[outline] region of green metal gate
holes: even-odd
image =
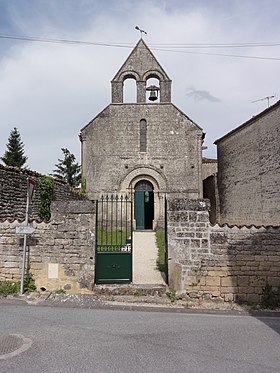
[[[103,196],[97,201],[96,224],[96,251],[95,284],[110,283],[130,283],[132,280],[132,203],[128,196],[108,196]]]

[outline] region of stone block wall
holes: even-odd
[[[37,288],[44,288],[48,290],[56,290],[62,288],[71,293],[82,292],[86,292],[92,288],[94,281],[95,217],[95,203],[88,201],[73,201],[69,202],[55,202],[52,206],[52,218],[50,222],[38,222],[34,220],[31,225],[36,229],[34,233],[28,237],[28,255],[30,263],[30,271],[35,279]],[[15,234],[15,226],[25,225],[17,220],[7,220],[0,222],[0,278],[17,281],[21,278],[23,237]]]
[[[167,224],[169,268],[169,286],[175,290],[182,291],[186,290],[193,284],[194,278],[193,273],[200,265],[202,258],[208,259],[211,255],[210,244],[209,217],[208,212],[210,205],[209,200],[195,200],[175,198],[176,199],[169,199],[167,205]]]
[[[209,221],[209,201],[169,197],[167,208],[168,251],[169,280],[170,288],[192,298],[216,298],[226,301],[251,302],[260,302],[262,290],[267,283],[275,287],[280,286],[280,227],[246,227],[211,225]],[[95,246],[95,234],[96,204],[90,201],[72,201],[68,202],[55,202],[52,206],[52,218],[50,222],[39,222],[34,220],[32,224],[36,230],[28,239],[28,254],[31,272],[36,280],[36,287],[51,290],[62,288],[71,293],[87,292],[92,290],[94,284]],[[15,234],[15,227],[24,223],[14,219],[0,220],[0,279],[19,280],[21,275],[22,248],[23,237]]]
[[[34,199],[31,205],[31,212],[30,217],[34,219],[39,219],[39,207],[41,202],[40,198],[39,183],[39,177],[43,176],[36,172],[26,169],[22,169],[0,165],[0,219],[12,218],[21,219],[25,218],[27,184],[27,177],[36,183]],[[54,197],[56,201],[61,201],[72,200],[82,198],[77,194],[72,192],[66,182],[54,179]]]
[[[254,302],[259,302],[264,287],[267,283],[275,287],[280,286],[280,227],[233,227],[216,225],[210,228],[210,237],[211,253],[213,256],[209,262],[205,261],[201,261],[201,266],[202,282],[206,284],[197,287],[198,291],[208,291],[209,284],[216,284],[216,295],[227,301]]]
[[[120,192],[122,184],[131,173],[135,171],[144,179],[153,174],[148,170],[154,170],[165,180],[166,186],[161,192],[176,193],[183,193],[190,198],[202,197],[201,154],[202,130],[177,108],[172,103],[161,103],[159,104],[111,104],[100,114],[89,123],[81,132],[83,167],[83,175],[86,179],[87,193],[90,199],[99,198],[100,194]],[[145,152],[140,152],[140,122],[145,118],[147,125],[147,131],[146,135],[147,147]],[[156,184],[160,185],[160,179],[155,177]]]
[[[170,287],[192,298],[217,298],[226,301],[251,302],[260,302],[262,290],[267,283],[275,287],[280,286],[280,227],[233,227],[216,225],[212,227],[209,223],[208,213],[209,205],[207,201],[182,200],[178,199],[169,201],[167,214],[168,220],[168,239]]]
[[[280,220],[280,129],[280,101],[272,106],[220,139],[216,141],[218,156],[218,184],[220,199],[220,223],[243,225],[249,224],[262,225],[269,225],[280,226]]]

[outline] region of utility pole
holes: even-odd
[[[20,290],[20,294],[22,295],[24,291],[24,282],[25,272],[26,258],[27,236],[28,234],[32,234],[35,230],[35,229],[31,227],[30,228],[28,224],[29,216],[29,207],[34,195],[35,183],[27,177],[27,185],[26,204],[25,221],[25,225],[20,227],[16,227],[16,234],[22,234],[24,235],[23,244],[23,249],[22,266],[21,281]]]

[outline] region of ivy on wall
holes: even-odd
[[[39,179],[39,185],[40,197],[41,201],[39,211],[39,215],[42,220],[50,220],[51,216],[50,206],[54,198],[54,184],[53,179],[49,176],[41,176]]]
[[[81,193],[84,194],[86,193],[86,179],[83,175],[81,182]]]

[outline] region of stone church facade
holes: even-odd
[[[134,228],[141,230],[156,228],[163,225],[165,211],[166,215],[165,229],[167,242],[166,272],[169,289],[192,299],[215,299],[242,302],[260,302],[266,283],[276,290],[279,285],[280,261],[279,192],[279,102],[244,124],[216,142],[218,146],[218,182],[215,176],[217,164],[213,160],[202,158],[203,130],[171,103],[171,81],[142,39],[141,39],[112,81],[112,103],[81,130],[83,176],[90,200],[79,200],[61,182],[54,186],[55,201],[51,204],[51,221],[38,221],[36,212],[40,203],[38,181],[39,175],[30,171],[18,170],[0,166],[0,279],[18,281],[21,277],[23,237],[15,233],[16,227],[26,225],[23,220],[26,197],[26,179],[30,176],[37,186],[30,223],[36,229],[27,241],[30,270],[36,281],[37,288],[55,291],[62,288],[70,293],[91,293],[97,290],[96,284],[101,283],[104,269],[114,275],[125,262],[127,277],[114,277],[113,280],[135,283],[133,265],[136,261],[131,248],[131,224],[125,233],[125,245],[113,243],[98,241],[103,231],[99,212],[103,210],[103,204],[96,201],[103,195],[127,194],[132,196],[128,204],[133,206]],[[129,78],[136,80],[137,98],[135,103],[123,103],[123,83]],[[262,217],[261,225],[268,221],[272,226],[252,226],[253,214],[246,216],[250,226],[228,226],[229,220],[238,216],[238,222],[249,213],[254,211],[253,206],[256,210],[256,218]],[[204,198],[214,196],[209,220],[210,201],[203,200],[202,180],[204,180]],[[216,211],[221,211],[224,225],[216,224]],[[158,80],[158,86],[149,86],[151,77]],[[147,101],[147,91],[154,103]],[[220,208],[217,184],[220,192]]]
[[[202,198],[202,146],[204,134],[201,128],[171,102],[171,81],[144,41],[141,38],[131,53],[111,82],[112,92],[112,102],[82,129],[80,136],[82,147],[82,172],[86,185],[87,194],[90,199],[94,200],[105,194],[131,194],[134,198],[134,207],[143,211],[134,211],[137,229],[137,214],[145,214],[146,220],[142,229],[152,229],[163,224],[164,207],[164,198],[167,194],[173,197],[178,196],[195,199]],[[123,94],[125,80],[133,78],[136,82],[137,100],[133,103],[124,103]],[[152,78],[157,80],[159,86],[149,86],[148,81]],[[146,99],[149,92],[153,102]]]

